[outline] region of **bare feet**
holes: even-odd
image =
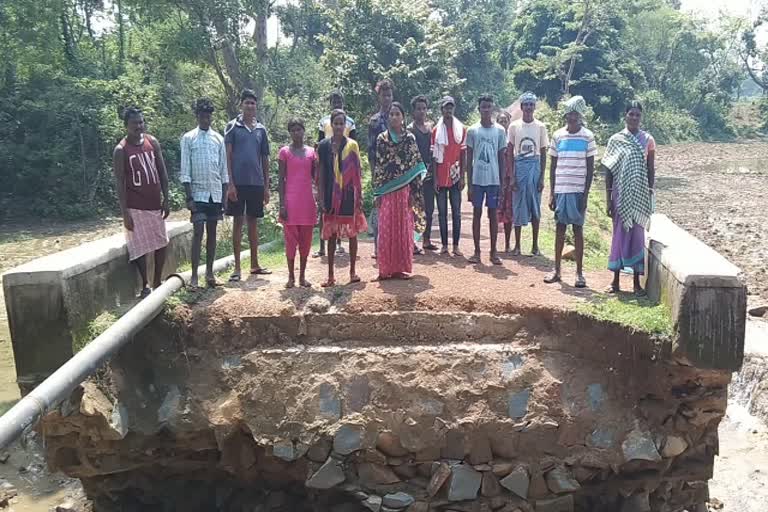
[[[295,279],[291,278],[289,278],[285,286],[286,289],[290,289],[295,287]]]
[[[536,257],[534,256],[539,256],[542,254],[538,247],[534,248],[533,248],[531,252],[531,256]]]
[[[468,257],[468,262],[474,264],[479,264],[481,259],[480,254],[479,252],[475,252],[469,259]]]
[[[350,275],[350,284],[358,283],[361,282],[361,278],[355,274],[351,274],[353,275]]]
[[[399,272],[392,275],[393,278],[403,280],[409,280],[413,277],[410,274],[402,273]]]
[[[321,286],[321,287],[326,288],[335,286],[335,279],[333,278],[329,278],[329,279],[322,283]]]

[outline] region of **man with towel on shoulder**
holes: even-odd
[[[450,199],[452,223],[453,256],[462,256],[459,245],[461,226],[461,194],[465,184],[465,165],[467,129],[459,120],[454,117],[455,101],[451,96],[444,96],[440,103],[442,116],[437,123],[432,132],[431,144],[435,170],[434,183],[437,193],[437,199],[439,226],[442,245],[441,254],[449,254],[448,239],[448,199]]]

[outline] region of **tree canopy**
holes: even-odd
[[[111,174],[111,152],[124,130],[117,114],[131,104],[143,109],[150,131],[160,139],[172,175],[178,175],[178,137],[195,125],[190,106],[200,96],[210,96],[217,106],[215,126],[219,129],[237,112],[239,90],[252,87],[261,99],[259,117],[268,128],[275,152],[288,138],[285,123],[289,116],[300,115],[311,127],[328,109],[327,93],[338,87],[346,94],[347,108],[362,126],[376,108],[373,85],[384,77],[396,82],[396,99],[405,104],[416,94],[425,94],[435,103],[444,93],[455,96],[460,117],[474,116],[476,96],[489,91],[503,107],[512,103],[521,91],[533,90],[555,110],[564,96],[582,94],[593,110],[599,135],[605,136],[621,122],[625,103],[638,98],[647,105],[646,124],[661,142],[705,138],[721,138],[734,134],[728,120],[729,109],[748,72],[765,88],[765,76],[752,68],[762,53],[753,36],[754,27],[743,20],[725,19],[713,26],[680,11],[675,1],[648,0],[297,0],[276,6],[274,0],[110,0],[56,0],[41,3],[30,0],[4,0],[0,7],[0,143],[0,215],[33,213],[39,216],[85,217],[116,207]],[[280,19],[283,35],[276,47],[268,47],[266,29],[269,16]]]

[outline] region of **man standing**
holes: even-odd
[[[333,128],[331,122],[331,117],[329,113],[321,119],[318,125],[318,143],[324,139],[333,135]],[[329,99],[331,110],[344,110],[344,98],[342,93],[337,90],[330,94]],[[346,116],[346,122],[344,135],[354,140],[357,140],[356,125],[352,117]],[[319,250],[312,257],[320,257],[325,256],[325,247],[326,243],[321,236]],[[338,238],[336,253],[340,255],[345,253],[342,243],[342,240]],[[318,232],[322,233],[323,224],[322,223],[322,213],[319,217]]]
[[[228,181],[226,150],[223,136],[210,127],[215,106],[208,98],[197,99],[194,110],[197,120],[197,127],[183,135],[181,142],[181,182],[184,186],[187,206],[190,211],[194,230],[193,235],[191,256],[192,264],[192,276],[190,282],[191,287],[198,287],[198,272],[204,227],[207,231],[206,252],[206,270],[205,279],[208,287],[213,287],[217,285],[213,272],[213,264],[216,256],[217,224],[222,218],[222,205],[226,192]]]
[[[505,160],[507,143],[504,129],[493,121],[494,98],[489,95],[482,95],[478,100],[478,108],[480,115],[480,122],[472,126],[467,133],[467,163],[469,179],[468,199],[473,205],[473,227],[474,255],[469,259],[469,263],[480,263],[480,227],[483,205],[487,206],[490,234],[490,261],[495,265],[502,265],[501,260],[497,254],[498,217],[497,212],[499,192],[506,166]]]
[[[448,203],[449,197],[452,216],[452,226],[453,256],[462,256],[459,245],[461,226],[461,192],[464,188],[465,180],[465,166],[467,130],[461,122],[454,117],[455,101],[451,96],[444,96],[440,103],[442,116],[433,130],[431,140],[433,157],[435,188],[437,195],[437,202],[440,234],[442,245],[441,254],[448,254]]]
[[[375,89],[378,101],[379,111],[370,118],[368,130],[368,160],[372,176],[374,175],[374,168],[376,164],[376,148],[378,135],[382,133],[388,129],[388,118],[394,97],[394,85],[392,81],[388,79],[383,79],[377,83]],[[370,224],[373,233],[374,247],[374,252],[373,257],[377,258],[378,218],[378,209],[374,207],[371,212],[370,217]]]
[[[508,133],[510,162],[512,166],[513,206],[513,217],[515,228],[515,244],[512,255],[521,255],[521,228],[531,222],[533,239],[531,254],[535,256],[540,255],[538,241],[541,212],[541,196],[544,186],[544,174],[546,166],[547,150],[549,143],[546,126],[534,117],[537,98],[532,92],[526,92],[521,96],[520,101],[523,117],[510,125]]]
[[[423,94],[413,98],[410,103],[412,111],[413,122],[407,128],[415,137],[423,161],[427,169],[427,174],[422,182],[422,186],[425,205],[425,212],[426,226],[423,235],[423,250],[433,251],[439,249],[431,241],[432,220],[434,212],[435,204],[434,170],[432,165],[431,142],[431,136],[433,127],[431,122],[427,121],[428,100]]]
[[[241,280],[240,254],[244,221],[243,216],[247,217],[251,262],[250,274],[263,275],[272,273],[268,269],[260,267],[258,261],[258,229],[257,220],[264,217],[264,205],[269,203],[269,143],[266,128],[256,120],[257,100],[254,90],[244,89],[240,96],[241,114],[227,124],[225,131],[228,176],[229,180],[227,194],[228,199],[227,214],[233,217],[233,245],[235,261],[235,268],[229,279],[234,282]]]
[[[116,180],[116,187],[125,229],[129,260],[136,265],[142,281],[141,299],[148,296],[151,291],[148,285],[146,255],[154,251],[154,272],[152,288],[160,287],[168,240],[164,218],[169,216],[168,178],[160,145],[156,139],[145,132],[145,125],[142,112],[133,106],[125,110],[122,116],[126,130],[126,135],[115,148],[113,155],[113,170]]]
[[[565,103],[564,108],[566,126],[555,132],[549,152],[551,159],[550,167],[551,193],[549,208],[555,212],[556,228],[555,259],[555,272],[544,280],[548,283],[561,282],[561,262],[566,230],[569,224],[573,226],[577,271],[575,287],[580,288],[586,287],[586,281],[583,274],[583,261],[584,245],[583,228],[589,195],[594,172],[594,160],[597,150],[593,133],[584,127],[584,116],[586,109],[586,104],[582,96],[574,96]]]

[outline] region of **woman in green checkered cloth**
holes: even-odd
[[[640,128],[643,111],[642,105],[635,100],[627,106],[625,117],[626,128],[610,138],[601,164],[606,172],[606,194],[608,215],[613,218],[613,235],[608,267],[614,274],[614,279],[608,290],[609,293],[618,293],[620,289],[620,273],[622,269],[631,269],[634,277],[634,293],[639,296],[644,296],[645,292],[640,283],[640,278],[644,273],[645,251],[645,234],[652,212],[652,193],[655,175],[655,141],[652,136]]]

